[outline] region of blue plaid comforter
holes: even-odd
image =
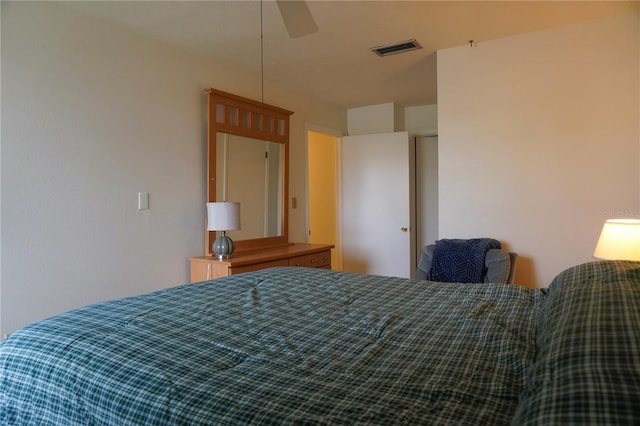
[[[0,345],[0,425],[191,425],[452,424],[495,425],[510,423],[535,355],[535,319],[545,292],[512,285],[490,284],[448,284],[302,268],[275,268],[84,307],[29,325]]]

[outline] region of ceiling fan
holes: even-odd
[[[293,38],[297,38],[314,33],[318,31],[318,27],[311,13],[306,1],[300,0],[276,0],[280,12],[290,37]]]

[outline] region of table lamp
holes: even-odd
[[[240,204],[236,202],[223,202],[215,202],[207,203],[207,231],[221,231],[221,235],[216,238],[212,245],[212,254],[220,260],[231,258],[234,250],[234,246],[233,241],[230,237],[226,236],[226,231],[235,230],[240,230]]]
[[[593,256],[602,259],[640,261],[640,219],[610,219],[605,222],[595,250]]]

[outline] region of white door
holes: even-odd
[[[414,208],[413,150],[407,132],[390,133],[342,137],[341,143],[341,201],[343,270],[353,272],[390,276],[407,277],[412,276],[415,268],[415,243],[412,223]]]

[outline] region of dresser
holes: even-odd
[[[271,267],[294,266],[331,269],[331,250],[333,245],[294,243],[287,245],[265,248],[235,255],[232,259],[219,260],[211,256],[190,257],[191,273],[191,283],[198,282],[241,273],[254,271]]]

